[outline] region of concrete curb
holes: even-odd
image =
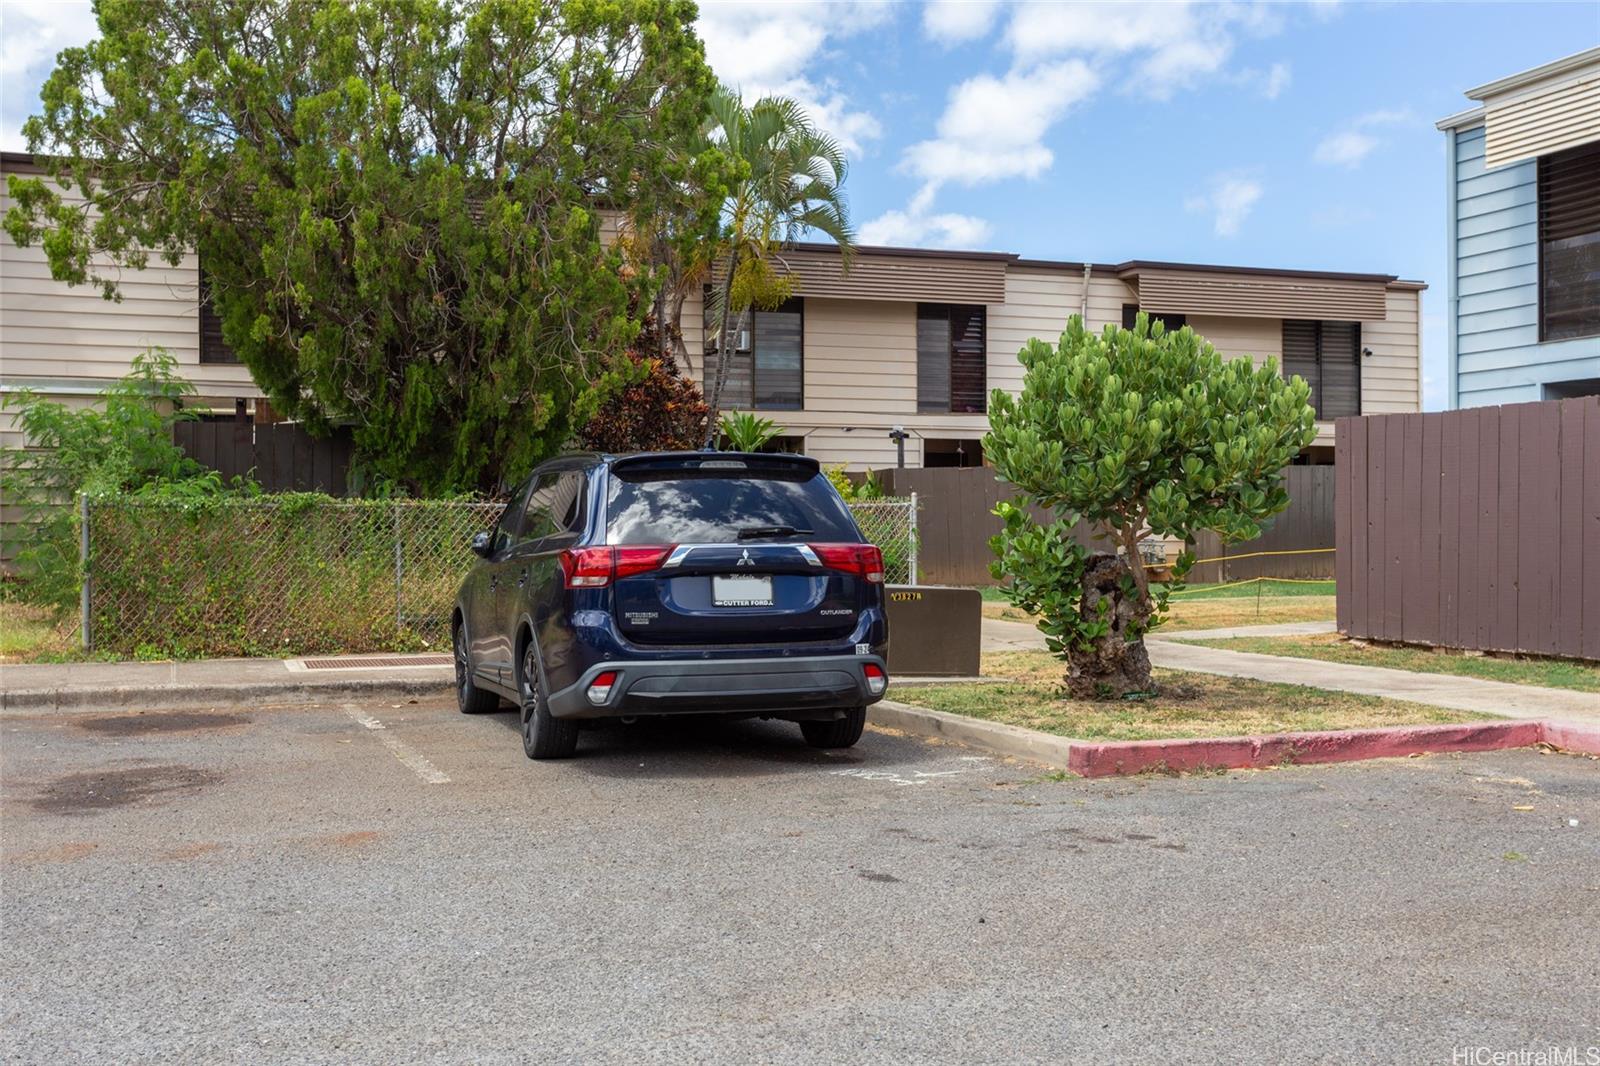
[[[1019,727],[924,708],[885,699],[869,707],[868,719],[872,724],[912,735],[946,740],[1063,769],[1069,768],[1069,760],[1074,742],[1069,739]]]
[[[344,700],[427,697],[449,695],[453,682],[451,667],[425,673],[417,669],[406,676],[320,678],[310,681],[301,673],[291,681],[255,681],[239,683],[215,683],[79,687],[9,690],[0,692],[0,712],[65,711],[206,706],[243,702],[281,704],[334,702]]]
[[[1571,753],[1600,756],[1600,726],[1544,720],[1512,720],[1464,724],[1276,734],[1256,736],[1112,742],[1083,741],[886,700],[870,707],[869,722],[917,736],[938,738],[1071,771],[1085,777],[1121,776],[1156,770],[1181,771],[1252,768],[1401,757],[1417,754],[1501,750],[1545,743]]]

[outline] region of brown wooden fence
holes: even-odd
[[[1326,465],[1288,466],[1282,471],[1291,506],[1268,522],[1259,539],[1224,545],[1216,534],[1204,531],[1196,539],[1194,549],[1200,560],[1218,560],[1198,563],[1187,576],[1190,583],[1234,582],[1262,577],[1306,580],[1335,578],[1335,499],[1336,467]]]
[[[1000,530],[1000,522],[991,512],[997,502],[1015,497],[1015,487],[997,480],[989,468],[887,469],[876,471],[881,484],[895,497],[918,493],[919,577],[925,584],[988,585],[995,583],[987,568],[993,557],[987,542]],[[1291,505],[1258,541],[1224,546],[1212,535],[1195,544],[1200,558],[1258,552],[1333,548],[1333,467],[1286,467]],[[1263,556],[1199,565],[1190,574],[1190,582],[1240,580],[1258,576],[1312,578],[1333,577],[1332,551],[1309,554]],[[1106,542],[1092,540],[1086,526],[1074,533],[1081,544],[1107,551]]]
[[[174,440],[192,459],[230,479],[236,476],[251,476],[267,491],[318,491],[337,496],[345,496],[352,446],[348,434],[327,438],[312,437],[302,426],[294,423],[255,424],[235,421],[178,422],[174,427]]]
[[[1339,630],[1353,637],[1464,648],[1600,659],[1600,397],[1445,412],[1344,418],[1337,421],[1337,608]]]

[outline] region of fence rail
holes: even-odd
[[[470,502],[345,500],[314,496],[172,502],[119,497],[83,498],[81,506],[84,575],[81,617],[83,647],[134,657],[277,656],[339,652],[413,651],[447,646],[455,594],[474,559],[467,544],[472,534],[495,523],[502,505]],[[915,500],[884,499],[850,504],[865,538],[883,549],[889,582],[911,581],[916,567]]]

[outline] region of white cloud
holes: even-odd
[[[1368,130],[1387,126],[1407,124],[1413,120],[1410,112],[1402,109],[1380,109],[1359,116],[1347,123],[1347,128],[1326,135],[1318,144],[1313,154],[1314,161],[1324,165],[1356,168],[1382,143],[1382,139]]]
[[[948,182],[972,185],[1013,177],[1037,177],[1053,163],[1053,152],[1042,142],[1049,129],[1071,106],[1090,95],[1098,84],[1098,77],[1085,61],[1072,59],[997,78],[987,74],[971,78],[952,89],[935,138],[915,144],[906,151],[903,168],[935,186]]]
[[[979,247],[988,239],[991,227],[987,221],[973,216],[951,213],[920,213],[913,206],[906,211],[891,210],[863,225],[860,230],[860,244],[879,245],[971,249]]]
[[[1099,58],[1126,56],[1134,60],[1130,84],[1135,90],[1163,100],[1179,90],[1195,87],[1209,77],[1222,76],[1240,31],[1263,35],[1275,31],[1280,17],[1273,8],[1259,4],[1198,4],[1185,1],[1172,3],[1159,2],[1028,4],[1017,7],[1005,34],[1018,63],[1036,62],[1051,56],[1077,53]]]
[[[0,150],[27,150],[20,131],[23,122],[40,107],[38,91],[53,68],[56,55],[64,48],[82,45],[98,35],[98,28],[88,0],[5,0],[0,6]]]
[[[1273,64],[1264,79],[1261,90],[1263,95],[1270,100],[1275,100],[1290,84],[1292,75],[1289,64],[1281,61]]]
[[[1209,189],[1206,193],[1188,198],[1184,205],[1189,212],[1213,215],[1213,228],[1217,236],[1230,237],[1237,235],[1242,224],[1263,194],[1263,189],[1259,182],[1241,175],[1222,174],[1213,178]]]
[[[1368,134],[1352,130],[1329,134],[1319,142],[1314,153],[1314,161],[1326,165],[1343,166],[1349,168],[1357,167],[1378,145],[1378,139]]]
[[[927,0],[923,8],[922,22],[924,33],[935,40],[948,45],[979,39],[989,33],[1000,10],[998,0]]]
[[[881,126],[873,115],[852,105],[849,96],[828,80],[818,81],[807,70],[823,54],[828,42],[880,26],[893,13],[889,4],[880,0],[859,0],[822,6],[797,0],[774,2],[721,1],[702,5],[696,28],[705,44],[707,59],[719,79],[740,91],[747,100],[774,94],[792,97],[806,109],[819,126],[836,137],[850,154],[859,154],[865,142],[881,135]]]

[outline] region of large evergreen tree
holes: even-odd
[[[43,243],[56,278],[116,293],[119,270],[199,248],[203,276],[227,338],[277,408],[316,427],[352,421],[359,457],[374,478],[425,493],[492,487],[504,472],[519,472],[560,446],[630,370],[623,354],[649,304],[653,271],[628,268],[600,240],[602,209],[712,226],[724,192],[692,145],[714,85],[692,26],[696,8],[684,0],[268,0],[168,3],[97,0],[101,38],[61,53],[24,134],[55,180],[81,188],[87,202],[64,196],[47,180],[14,178],[6,229],[19,244]]]

